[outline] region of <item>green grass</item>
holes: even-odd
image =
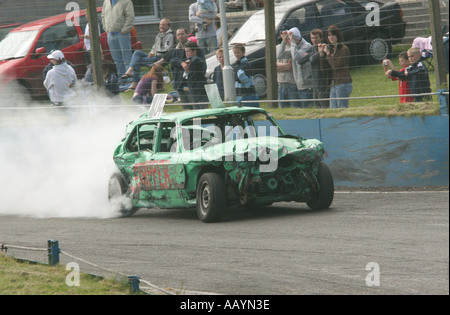
[[[390,98],[380,98],[356,99],[350,100],[349,108],[345,109],[314,109],[274,108],[273,103],[261,101],[261,107],[267,109],[278,119],[306,119],[329,118],[352,117],[377,117],[381,116],[385,117],[406,116],[423,116],[440,115],[438,97],[433,95],[433,100],[428,102],[400,104],[398,97]],[[397,81],[390,80],[385,77],[383,68],[380,63],[352,69],[350,70],[353,81],[353,90],[351,97],[394,95],[398,95],[399,90]],[[398,45],[393,47],[392,61],[397,69],[399,68],[397,55],[400,51],[409,49],[407,45]],[[435,78],[434,71],[429,71],[430,82],[432,91],[436,93]],[[165,106],[165,112],[175,112],[183,110],[181,106]],[[123,102],[130,102],[133,92],[121,93]],[[165,93],[173,91],[172,84],[167,84]]]
[[[10,257],[5,256],[0,252],[0,295],[126,295],[131,294],[130,289],[126,281],[119,281],[97,277],[88,274],[80,273],[80,286],[73,286],[71,287],[66,285],[66,278],[70,271],[66,271],[64,266],[57,266],[53,267],[41,264],[22,262]]]

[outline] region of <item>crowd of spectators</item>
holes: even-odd
[[[134,91],[132,101],[143,104],[149,104],[156,93],[165,90],[165,75],[170,72],[175,93],[168,98],[172,101],[180,100],[185,105],[184,109],[205,108],[208,100],[205,89],[206,81],[206,64],[205,55],[215,51],[218,63],[214,70],[213,80],[217,85],[221,98],[225,99],[223,81],[224,52],[221,46],[221,27],[215,0],[198,0],[190,5],[188,14],[190,22],[194,23],[193,32],[181,27],[173,33],[170,20],[166,18],[160,19],[159,30],[149,53],[137,50],[132,54],[130,34],[134,21],[134,10],[131,0],[105,0],[103,5],[102,22],[105,29],[113,62],[103,61],[105,87],[112,95],[124,91]],[[353,88],[353,82],[349,71],[350,55],[349,48],[344,44],[341,30],[333,25],[328,28],[325,35],[320,29],[313,29],[310,34],[311,43],[304,39],[299,29],[285,24],[280,27],[281,42],[277,47],[277,61],[278,98],[280,107],[309,108],[347,108]],[[420,95],[412,97],[403,95],[427,93],[431,92],[427,68],[421,61],[421,51],[417,48],[412,48],[405,52],[399,53],[398,60],[401,68],[397,71],[390,59],[383,60],[383,66],[386,77],[399,82],[400,102],[422,101],[429,99]],[[60,105],[72,94],[76,79],[73,81],[73,69],[59,50],[48,56],[50,62],[44,73],[44,83],[53,104]],[[234,44],[233,51],[236,61],[233,66],[237,102],[248,101],[245,105],[259,107],[259,97],[255,89],[254,72],[246,54],[245,44]],[[90,41],[88,24],[84,33],[86,56],[88,65],[84,83],[93,83],[90,61]],[[124,84],[127,88],[121,89]]]

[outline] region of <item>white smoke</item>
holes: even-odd
[[[16,215],[42,218],[49,217],[88,217],[105,218],[117,216],[117,211],[109,205],[107,192],[109,179],[116,169],[112,157],[116,144],[123,138],[126,124],[142,113],[142,109],[121,106],[120,98],[113,99],[106,97],[88,101],[83,97],[71,103],[86,105],[64,109],[50,108],[48,103],[40,103],[14,109],[0,110],[0,215]]]

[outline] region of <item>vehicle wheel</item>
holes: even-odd
[[[381,33],[371,33],[369,37],[366,49],[366,53],[367,59],[369,64],[381,62],[384,58],[389,58],[391,53],[392,49],[391,43],[387,40],[385,35]]]
[[[319,191],[313,196],[312,200],[307,201],[307,205],[313,210],[324,209],[329,208],[333,200],[334,194],[334,183],[333,178],[331,172],[329,168],[325,163],[321,162],[319,166],[319,171],[317,176],[317,180],[319,185]]]
[[[119,210],[121,217],[126,217],[130,216],[136,212],[138,208],[132,206],[130,199],[125,197],[126,189],[127,191],[127,186],[124,180],[122,175],[118,173],[112,175],[109,182],[108,191],[108,198],[111,206]]]
[[[213,222],[218,221],[226,208],[226,194],[225,183],[222,177],[216,173],[206,173],[201,176],[197,186],[197,190],[196,194],[197,198],[197,212],[198,218],[204,222]]]
[[[255,74],[254,77],[255,89],[260,98],[264,97],[267,93],[267,81],[265,76],[261,74]]]

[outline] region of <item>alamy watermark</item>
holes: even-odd
[[[69,262],[71,263],[66,264],[66,270],[71,272],[67,274],[65,282],[67,286],[72,287],[74,286],[79,287],[80,285],[80,268],[78,264],[74,262]]]
[[[380,26],[380,8],[378,3],[372,2],[370,2],[366,4],[365,9],[370,12],[367,14],[366,19],[366,25],[370,27],[373,26]]]
[[[366,285],[370,287],[375,286],[380,286],[380,268],[378,263],[374,262],[369,262],[366,266],[365,270],[370,272],[366,275]]]

